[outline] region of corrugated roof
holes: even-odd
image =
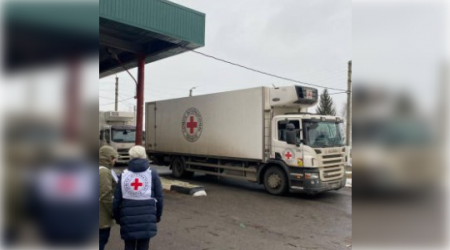
[[[179,5],[168,1],[160,0],[135,0],[131,1],[115,0],[101,0],[99,12],[101,18],[108,19],[112,21],[128,25],[132,28],[139,28],[161,34],[161,35],[181,40],[203,46],[205,34],[205,14]]]
[[[99,26],[97,20],[99,6],[95,3],[88,3],[84,2],[78,3],[8,1],[4,7],[5,23],[4,27],[5,33],[5,67],[9,70],[19,70],[28,67],[40,66],[62,60],[66,60],[74,55],[81,56],[96,54],[98,50],[97,42],[99,38],[98,32]]]
[[[178,54],[187,51],[183,47],[194,49],[205,45],[205,14],[165,0],[135,0],[131,1],[115,0],[101,0],[99,8],[100,40],[100,76],[102,77],[122,71],[122,67],[114,57],[114,54],[118,56],[120,61],[128,68],[136,67],[136,53],[142,53],[146,55],[146,62],[148,63]]]

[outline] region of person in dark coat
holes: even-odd
[[[91,191],[97,189],[98,176],[97,178],[95,163],[83,159],[82,149],[77,145],[73,144],[63,144],[57,146],[53,161],[46,166],[38,169],[33,173],[31,181],[29,203],[28,207],[31,218],[34,218],[38,224],[37,230],[42,236],[44,241],[52,246],[70,245],[79,246],[90,243],[96,233],[96,227],[98,223],[98,206],[96,205],[97,193]]]
[[[130,160],[128,169],[120,177],[115,190],[113,205],[113,211],[115,220],[121,227],[120,231],[121,237],[125,242],[125,250],[145,250],[149,249],[150,239],[157,235],[157,227],[156,223],[160,222],[163,209],[163,194],[161,182],[158,173],[150,169],[148,159],[144,147],[140,146],[134,146],[129,150]]]

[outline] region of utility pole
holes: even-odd
[[[197,88],[196,87],[192,87],[189,91],[189,97],[192,97],[193,90]]]
[[[352,118],[351,114],[352,110],[352,97],[351,93],[352,89],[352,61],[348,61],[348,72],[347,91],[347,112],[346,110],[347,115],[346,120],[347,118],[346,135],[346,145],[350,147],[351,141],[351,132]]]
[[[118,94],[119,96],[118,89],[119,81],[118,83],[118,78],[116,75],[115,90],[115,110],[117,113],[118,109]]]

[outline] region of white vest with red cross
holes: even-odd
[[[127,171],[122,174],[121,184],[122,192],[122,198],[126,199],[135,200],[147,200],[152,199],[151,193],[152,189],[152,173],[150,169],[143,172],[139,172],[135,173],[136,172]]]

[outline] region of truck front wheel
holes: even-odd
[[[282,195],[286,193],[288,188],[288,181],[286,175],[283,170],[275,166],[270,166],[266,171],[264,175],[264,185],[267,192],[274,195]]]
[[[175,157],[177,158],[173,159],[171,164],[172,174],[175,178],[188,178],[193,176],[194,172],[187,171],[186,169],[186,165],[184,159],[180,157]]]

